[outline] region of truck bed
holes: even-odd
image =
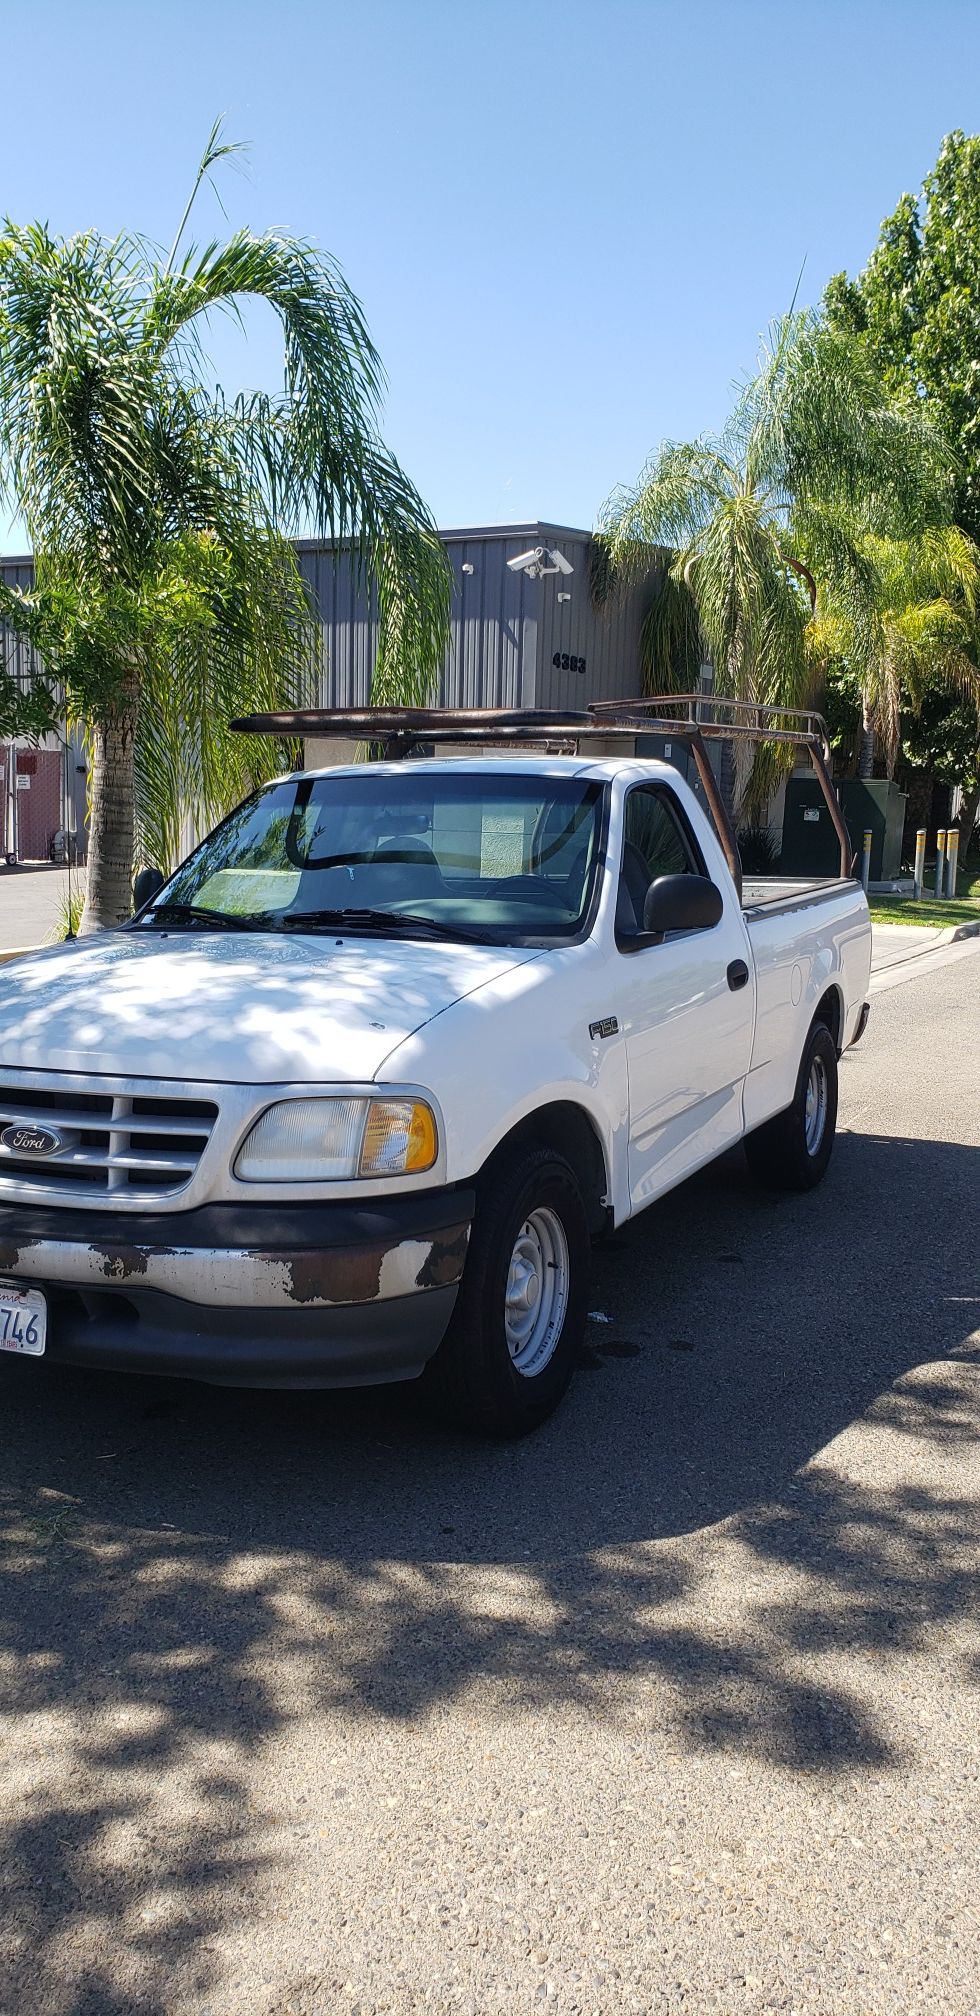
[[[836,898],[855,886],[852,878],[827,877],[793,878],[748,876],[743,879],[742,894],[742,909],[747,918],[778,907],[798,907],[803,903],[832,897]]]
[[[853,878],[749,878],[743,888],[743,912],[756,970],[757,995],[752,1067],[744,1094],[747,1129],[786,1107],[793,1096],[800,1038],[799,1017],[814,1010],[829,987],[838,995],[838,1013],[834,1031],[840,1049],[851,1040],[867,991],[870,963],[870,938],[867,904],[861,883]]]

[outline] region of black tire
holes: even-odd
[[[811,1027],[803,1053],[792,1105],[746,1137],[743,1145],[753,1178],[769,1187],[800,1191],[810,1190],[823,1179],[833,1150],[838,1108],[838,1071],[836,1047],[826,1025],[817,1022]],[[822,1127],[818,1139],[807,1140],[807,1099],[814,1071],[822,1082],[824,1103]]]
[[[554,1411],[569,1385],[584,1338],[591,1273],[590,1227],[580,1185],[570,1164],[554,1150],[533,1146],[519,1150],[491,1168],[478,1191],[478,1203],[463,1280],[450,1327],[441,1346],[422,1378],[442,1417],[469,1431],[504,1438],[515,1438],[534,1430]],[[568,1268],[562,1272],[567,1291],[556,1337],[540,1347],[551,1352],[538,1370],[517,1370],[505,1326],[505,1298],[516,1242],[534,1213],[545,1213],[545,1225],[559,1221]]]

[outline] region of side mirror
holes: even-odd
[[[156,895],[167,879],[157,866],[146,866],[139,871],[135,878],[133,889],[133,902],[134,914],[138,914]]]
[[[664,935],[670,932],[709,929],[718,924],[723,914],[723,897],[716,885],[707,877],[691,874],[673,874],[655,878],[647,891],[644,903],[643,934]]]

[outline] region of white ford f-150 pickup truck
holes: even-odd
[[[668,762],[588,754],[565,756],[529,751],[359,764],[287,776],[256,793],[217,828],[128,925],[0,967],[0,1344],[27,1356],[256,1385],[332,1386],[424,1377],[458,1420],[491,1433],[520,1433],[544,1419],[568,1386],[587,1320],[591,1237],[632,1217],[740,1139],[756,1176],[801,1189],[820,1181],[834,1145],[839,1054],[863,1032],[870,962],[869,910],[859,882],[737,884],[698,796]]]

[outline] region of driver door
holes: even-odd
[[[616,924],[620,1024],[625,1039],[629,1085],[629,1184],[633,1214],[739,1138],[742,1131],[742,1091],[750,1060],[754,1006],[750,950],[742,914],[730,883],[723,891],[725,908],[720,922],[710,929],[671,934],[658,944],[638,944],[646,888],[659,874],[708,873],[697,840],[672,789],[660,783],[633,786],[627,795]]]

